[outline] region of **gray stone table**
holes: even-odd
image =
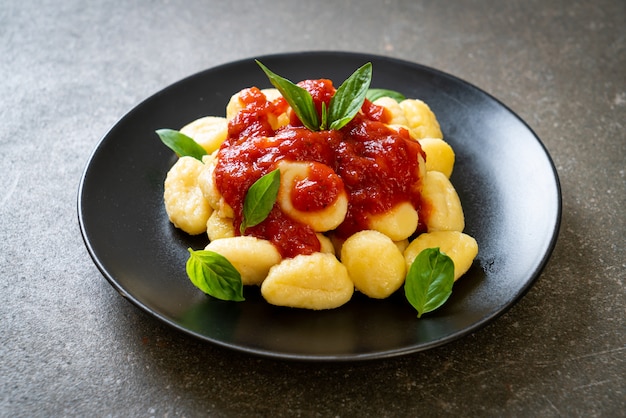
[[[621,0],[572,1],[546,0],[515,1],[479,0],[453,2],[418,0],[225,1],[177,0],[98,1],[56,0],[5,0],[0,3],[0,416],[543,416],[626,416],[626,291],[626,3]],[[483,329],[442,347],[393,359],[353,363],[318,364],[271,360],[226,350],[181,334],[134,307],[114,290],[98,271],[84,246],[77,221],[76,206],[79,181],[90,154],[109,127],[143,99],[185,76],[226,62],[265,54],[309,50],[357,51],[400,58],[434,67],[473,83],[504,102],[533,128],[552,156],[560,178],[563,196],[562,226],[553,256],[535,285],[511,310]]]

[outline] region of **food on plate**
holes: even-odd
[[[464,216],[460,200],[455,189],[449,180],[443,173],[436,171],[428,171],[423,180],[421,194],[423,205],[433,209],[424,211],[423,222],[428,232],[437,231],[463,231],[465,224]]]
[[[442,138],[443,136],[438,122],[435,115],[426,103],[417,99],[402,100],[399,105],[402,109],[407,122],[407,127],[410,131],[413,138],[419,139],[428,138]]]
[[[180,132],[185,135],[191,138],[206,150],[206,152],[210,154],[218,149],[223,141],[227,138],[228,132],[228,121],[225,117],[211,116],[206,116],[193,121],[181,128]]]
[[[474,259],[477,255],[478,251],[478,245],[475,239],[468,235],[458,231],[435,231],[421,234],[409,244],[404,253],[407,266],[410,266],[418,255],[424,250],[428,248],[440,248],[441,251],[450,257],[454,265],[454,281],[458,279],[469,270]]]
[[[404,282],[406,274],[406,262],[402,253],[389,236],[374,230],[364,230],[354,234],[345,241],[341,250],[341,261],[346,267],[350,278],[353,282],[356,289],[367,296],[380,299],[388,297],[401,287]]]
[[[243,285],[257,285],[262,283],[268,274],[271,267],[280,263],[281,257],[275,246],[266,240],[250,236],[235,236],[212,240],[204,249],[220,254],[228,259],[240,274]]]
[[[346,268],[333,254],[316,252],[308,255],[301,254],[291,258],[285,259],[271,268],[266,278],[261,285],[261,293],[268,302],[275,305],[318,310],[335,308],[344,304],[350,300],[354,291],[354,284],[349,276]]]
[[[236,232],[233,225],[233,220],[232,218],[220,216],[220,211],[214,210],[209,217],[207,221],[206,227],[206,231],[209,241],[214,241],[218,239],[224,238],[228,238],[236,236]]]
[[[277,202],[281,210],[289,217],[310,227],[314,232],[325,232],[337,228],[345,219],[348,207],[348,197],[344,189],[342,180],[332,168],[324,164],[313,161],[300,162],[282,160],[276,165],[280,171],[280,185]],[[314,193],[320,195],[326,195],[323,204],[316,205],[312,200],[305,198]]]
[[[390,208],[385,213],[380,213],[370,214],[367,224],[368,228],[382,233],[395,241],[401,241],[410,237],[417,229],[419,222],[419,216],[418,212],[410,201],[405,201],[397,204]]]
[[[275,88],[261,89],[252,86],[233,94],[225,109],[226,117],[206,116],[192,121],[178,131],[157,130],[162,140],[180,156],[166,176],[164,195],[166,211],[173,225],[192,235],[205,233],[210,241],[203,250],[191,251],[187,272],[211,277],[190,277],[193,283],[210,294],[214,286],[234,286],[226,294],[238,294],[231,299],[241,300],[240,285],[259,285],[262,296],[271,304],[306,309],[332,309],[349,302],[355,290],[373,299],[387,298],[415,277],[444,274],[445,287],[438,282],[412,287],[406,298],[416,307],[412,299],[438,295],[438,307],[448,296],[453,282],[468,270],[479,250],[475,240],[463,232],[465,221],[460,199],[450,180],[456,158],[453,149],[444,139],[437,118],[425,101],[408,99],[396,92],[380,90],[370,97],[371,64],[365,64],[337,88],[327,79],[304,80],[295,85],[258,63]],[[415,273],[414,261],[423,250],[430,250],[419,261],[421,271]],[[211,260],[232,265],[221,273]],[[431,293],[414,296],[422,288]],[[199,257],[204,250],[210,257]]]
[[[175,226],[192,235],[203,233],[206,229],[207,222],[213,210],[209,203],[205,198],[198,184],[198,178],[200,174],[204,169],[204,164],[196,159],[188,156],[182,156],[169,171],[165,180],[164,189],[164,200],[166,211],[170,220]]]
[[[453,170],[455,159],[455,154],[451,146],[441,138],[423,138],[418,140],[421,147],[428,157],[426,161],[426,170],[439,172],[443,174],[448,178],[451,176]]]

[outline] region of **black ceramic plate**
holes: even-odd
[[[162,199],[164,179],[175,158],[154,133],[159,128],[176,128],[205,115],[223,115],[230,96],[246,86],[270,87],[266,77],[251,58],[203,71],[165,88],[130,111],[104,136],[89,160],[80,185],[78,200],[78,217],[85,243],[96,265],[113,287],[138,307],[178,330],[215,344],[248,353],[275,358],[332,361],[392,357],[436,347],[459,338],[482,327],[512,306],[535,282],[555,245],[560,220],[561,200],[558,179],[550,156],[532,130],[504,105],[476,87],[447,74],[417,64],[384,57],[350,53],[314,52],[260,57],[263,63],[278,73],[294,81],[313,78],[331,78],[337,85],[368,60],[373,63],[372,87],[392,89],[427,102],[438,117],[445,139],[455,148],[457,160],[452,178],[465,210],[467,232],[479,242],[480,253],[468,273],[455,284],[453,295],[442,308],[419,319],[400,291],[387,300],[370,300],[358,294],[340,309],[319,312],[275,307],[266,303],[255,288],[245,289],[246,302],[223,302],[204,295],[191,284],[185,273],[188,246],[198,250],[206,244],[205,237],[192,238],[172,227],[166,215]]]

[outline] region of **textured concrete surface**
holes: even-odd
[[[0,416],[544,416],[623,416],[626,409],[625,307],[626,251],[626,3],[620,0],[576,1],[515,1],[479,0],[456,2],[386,0],[258,1],[140,0],[131,2],[59,0],[6,0],[0,4]],[[441,69],[473,83],[500,99],[526,120],[544,142],[558,168],[563,192],[563,216],[560,236],[551,260],[533,289],[506,314],[479,332],[440,348],[400,358],[365,363],[320,365],[273,361],[230,352],[179,334],[133,307],[104,280],[85,250],[77,224],[76,201],[79,180],[90,153],[110,126],[137,103],[171,83],[203,69],[237,59],[277,52],[327,49],[376,53],[406,59]]]

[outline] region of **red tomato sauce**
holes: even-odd
[[[292,188],[290,196],[293,207],[298,210],[304,212],[309,212],[320,211],[332,205],[344,190],[344,186],[343,182],[337,175],[333,169],[327,165],[311,163],[309,166],[308,175],[304,178],[297,178]]]
[[[346,238],[358,231],[368,228],[368,218],[372,215],[386,212],[400,202],[409,201],[419,212],[422,206],[420,196],[421,181],[418,164],[419,157],[426,158],[418,142],[411,139],[406,129],[394,130],[384,124],[391,119],[387,110],[366,100],[359,114],[342,129],[313,132],[303,127],[293,111],[290,115],[290,124],[274,131],[271,121],[287,110],[284,98],[269,102],[259,89],[253,87],[242,92],[239,97],[243,108],[229,123],[227,139],[220,148],[215,173],[216,187],[235,212],[234,227],[237,232],[242,221],[243,203],[248,189],[260,177],[276,168],[278,161],[310,161],[323,164],[313,164],[307,179],[298,179],[292,189],[292,203],[299,211],[318,211],[333,203],[338,195],[345,190],[348,197],[348,212],[344,221],[334,232],[340,238]],[[320,243],[314,231],[308,226],[290,218],[275,204],[269,216],[261,224],[246,229],[245,234],[272,241],[284,258],[320,251]],[[320,116],[323,101],[327,107],[335,91],[331,80],[305,80],[298,84],[310,92]]]

